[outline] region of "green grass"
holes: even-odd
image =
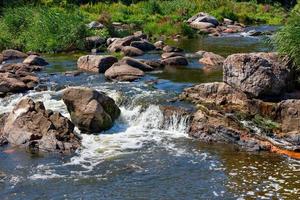
[[[158,37],[163,35],[168,36],[173,36],[178,34],[189,37],[193,37],[197,31],[190,28],[184,21],[195,14],[201,11],[207,12],[215,16],[220,20],[224,18],[228,18],[248,24],[262,23],[267,24],[281,24],[285,18],[285,10],[279,6],[275,4],[271,6],[265,6],[254,1],[246,2],[237,2],[233,0],[166,0],[162,1],[152,0],[139,1],[123,0],[124,3],[120,2],[102,1],[94,4],[90,3],[78,6],[70,4],[71,0],[32,0],[35,4],[22,4],[13,8],[6,8],[2,9],[3,13],[0,16],[0,49],[13,48],[25,51],[52,52],[69,51],[75,49],[82,49],[85,36],[98,35],[104,37],[121,37],[131,33],[137,30],[142,30],[151,36]],[[105,24],[107,28],[100,31],[93,31],[87,30],[85,24],[93,20],[97,20]],[[117,31],[113,29],[112,22],[118,22],[135,25],[130,30],[122,31]],[[130,2],[136,2],[131,5]]]
[[[54,52],[66,51],[76,49],[83,47],[83,39],[89,34],[84,22],[85,22],[85,16],[75,9],[66,9],[55,7],[41,7],[21,6],[23,7],[11,8],[6,9],[3,16],[0,21],[0,27],[1,31],[0,38],[0,49],[9,48],[20,49],[25,51]]]
[[[294,9],[291,14],[286,24],[277,34],[275,38],[275,45],[278,51],[283,54],[288,55],[292,58],[296,65],[299,70],[300,70],[300,4],[298,4]]]

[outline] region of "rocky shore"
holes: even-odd
[[[300,122],[299,113],[300,115],[299,99],[291,99],[287,93],[293,91],[295,80],[295,72],[293,67],[286,57],[281,57],[275,53],[253,53],[249,54],[235,54],[230,56],[224,61],[223,68],[223,82],[208,83],[197,85],[191,88],[187,88],[180,96],[181,100],[191,101],[197,106],[198,110],[192,114],[191,127],[189,133],[192,137],[209,142],[228,142],[240,145],[251,150],[266,150],[283,154],[299,159],[300,137]]]

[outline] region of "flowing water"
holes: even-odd
[[[18,100],[26,96],[43,101],[46,108],[61,112],[65,116],[69,117],[67,110],[61,99],[62,90],[57,89],[67,86],[83,86],[93,88],[105,92],[115,100],[121,108],[122,113],[112,129],[95,135],[82,135],[82,149],[78,150],[75,155],[64,156],[55,154],[30,154],[21,149],[12,149],[8,147],[0,149],[0,199],[142,199],[159,199],[163,200],[172,199],[300,199],[300,162],[269,153],[246,152],[230,145],[212,144],[208,145],[192,139],[187,136],[187,119],[174,115],[168,123],[162,123],[164,115],[159,109],[159,105],[171,105],[192,108],[188,103],[169,103],[165,100],[178,96],[182,89],[195,83],[217,81],[222,79],[222,72],[205,73],[196,59],[191,58],[189,67],[168,68],[162,71],[148,74],[141,81],[130,83],[116,83],[106,82],[103,75],[89,74],[84,73],[76,77],[64,77],[61,72],[75,69],[78,55],[58,55],[46,57],[51,64],[40,76],[46,79],[50,90],[42,92],[33,91],[26,94],[19,94],[0,99],[0,113],[9,112]],[[185,49],[189,54],[201,49],[208,50],[225,55],[238,52],[247,52],[268,50],[261,38],[247,38],[234,36],[215,39],[207,38],[179,41],[177,45]],[[152,53],[142,57],[148,59],[158,58],[160,54]]]

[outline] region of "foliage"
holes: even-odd
[[[3,16],[0,21],[0,26],[2,34],[0,36],[0,49],[10,48],[43,52],[56,52],[75,49],[83,46],[83,39],[88,33],[84,21],[84,16],[78,11],[74,9],[65,9],[54,7],[39,7],[21,6],[23,7],[11,8],[6,9]]]
[[[289,55],[293,60],[298,67],[299,70],[300,68],[300,50],[299,52],[300,46],[300,4],[298,4],[294,9],[291,14],[291,15],[288,20],[286,25],[278,32],[275,38],[275,45],[277,49],[280,53]]]

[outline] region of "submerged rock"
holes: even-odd
[[[92,72],[101,73],[103,73],[108,69],[115,63],[119,61],[118,60],[116,57],[112,56],[89,55],[85,55],[87,56],[83,56],[78,59],[77,64],[78,68],[81,69]]]
[[[19,59],[26,58],[28,55],[27,54],[17,50],[10,49],[2,51],[3,60],[6,61],[4,60]]]
[[[24,64],[33,65],[43,66],[48,65],[48,62],[47,62],[42,58],[36,55],[31,55],[27,57],[23,62]]]
[[[9,143],[9,144],[14,145],[25,147],[35,151],[59,152],[63,153],[70,152],[74,152],[80,145],[80,139],[74,132],[74,126],[71,121],[61,115],[60,113],[54,112],[50,110],[46,110],[42,102],[35,102],[29,98],[25,98],[18,102],[14,109],[8,116],[5,121],[5,124],[3,128],[3,134]]]
[[[114,121],[118,118],[120,114],[120,110],[113,99],[98,91],[86,88],[81,88],[69,88],[64,91],[63,96],[63,100],[66,105],[71,117],[72,121],[81,131],[91,133],[97,133],[108,129],[112,127],[114,123]]]
[[[223,81],[227,83],[233,87],[243,91],[251,97],[259,97],[257,98],[280,95],[284,91],[289,88],[292,84],[294,79],[294,74],[292,69],[288,62],[287,62],[275,53],[251,53],[249,54],[235,54],[228,57],[224,62],[224,67],[223,65],[224,72],[223,77]]]
[[[125,63],[116,63],[105,72],[105,77],[110,80],[123,81],[133,81],[138,79],[144,76],[145,75],[143,71],[137,68],[131,66]]]

